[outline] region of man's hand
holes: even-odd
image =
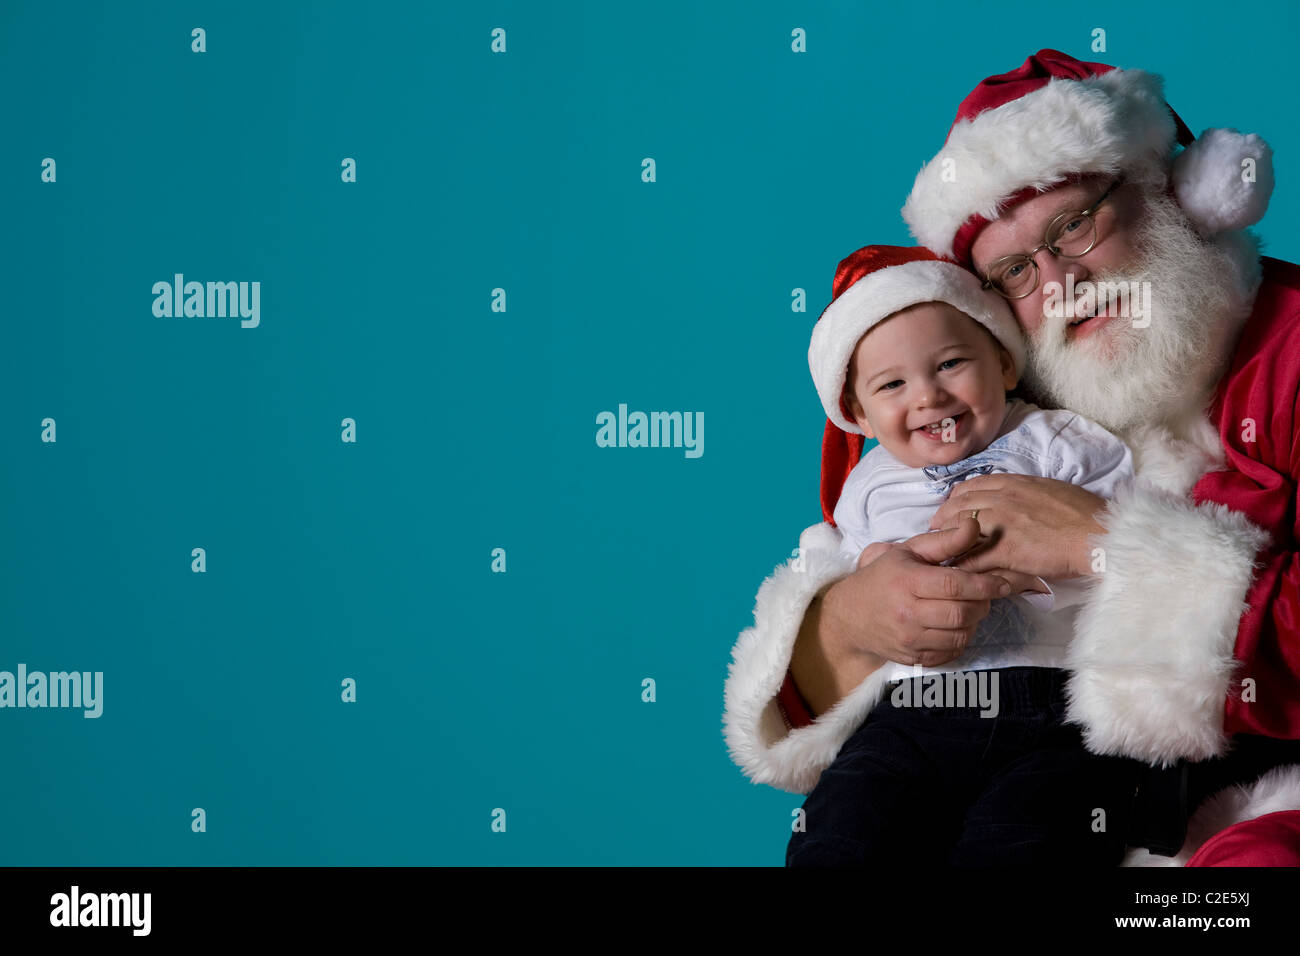
[[[858,570],[828,586],[812,603],[803,620],[792,652],[791,669],[796,683],[815,715],[823,715],[887,661],[935,666],[960,656],[995,598],[1038,587],[1034,577],[1013,571],[977,574],[939,565],[963,554],[979,541],[978,524],[968,517],[952,529],[919,535],[902,543],[877,549],[871,561],[860,555]]]
[[[1012,594],[1035,593],[1050,594],[1050,588],[1039,577],[1027,575],[1004,568],[991,569],[988,573],[1003,578],[1013,583]]]
[[[978,539],[977,523],[967,518],[956,528],[917,536],[904,543],[885,547],[850,576],[835,583],[826,591],[823,611],[830,634],[837,635],[840,652],[861,657],[874,669],[885,661],[932,666],[948,662],[961,654],[989,609],[990,600],[1012,593],[1012,587],[1029,588],[1028,578],[1009,581],[1001,577],[936,566],[967,551]]]
[[[931,528],[951,527],[970,521],[972,512],[978,511],[978,523],[983,536],[980,545],[954,563],[956,567],[973,572],[991,572],[1001,568],[1045,578],[1069,578],[1092,573],[1088,536],[1105,532],[1095,517],[1105,508],[1105,500],[1069,482],[1030,476],[1000,474],[974,477],[958,484],[931,520]]]
[[[877,558],[894,547],[893,543],[883,542],[875,542],[864,548],[858,559],[857,566],[860,569],[871,563]]]

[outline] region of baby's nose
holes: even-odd
[[[942,404],[946,402],[948,397],[944,389],[936,383],[928,383],[921,391],[918,400],[919,407],[930,407]]]

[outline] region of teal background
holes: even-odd
[[[749,783],[729,760],[721,735],[722,688],[733,639],[751,620],[756,587],[815,521],[822,413],[806,369],[807,339],[840,258],[867,242],[907,243],[898,211],[917,168],[939,148],[959,101],[981,77],[1013,68],[1041,46],[1165,75],[1169,100],[1194,130],[1226,125],[1262,134],[1275,148],[1279,182],[1261,231],[1271,255],[1299,259],[1294,93],[1295,5],[1260,2],[1229,16],[1216,4],[1088,3],[997,18],[984,4],[86,3],[0,5],[0,211],[5,313],[0,386],[0,669],[104,671],[104,716],[89,721],[73,710],[0,710],[0,865],[456,864],[781,864],[797,796]],[[595,415],[628,408],[705,412],[705,453],[597,448]],[[151,285],[179,271],[195,281],[261,281],[263,320],[154,318]],[[357,158],[358,183],[340,183],[341,158]],[[358,703],[340,703],[340,680],[357,678]],[[506,28],[508,53],[490,54],[490,30]],[[190,53],[192,27],[207,29],[208,53]],[[191,548],[207,549],[208,573],[190,572]],[[357,419],[358,443],[338,440],[343,417]],[[508,573],[490,573],[492,548],[507,549]],[[792,28],[807,30],[808,53],[790,52]],[[808,289],[808,312],[790,312],[793,288]],[[190,832],[191,808],[207,810],[207,833]],[[45,156],[57,159],[58,183],[39,181]],[[44,417],[57,419],[57,444],[39,441]],[[1107,29],[1107,53],[1089,51],[1094,27]],[[640,182],[644,156],[656,158],[658,182]],[[640,701],[642,678],[656,679],[657,703]],[[489,310],[496,286],[507,289],[508,312]],[[495,807],[507,810],[507,833],[490,831]]]

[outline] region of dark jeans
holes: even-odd
[[[839,751],[804,804],[805,831],[793,834],[785,857],[788,866],[875,866],[882,863],[969,866],[1065,864],[1115,866],[1123,856],[1135,789],[1147,769],[1140,762],[1088,753],[1077,726],[1064,725],[1066,673],[1058,669],[1021,667],[986,672],[997,677],[998,715],[982,718],[979,706],[896,707],[890,698],[899,681],[886,687],[885,697]],[[912,701],[921,700],[922,678],[911,678]]]

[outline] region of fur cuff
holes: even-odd
[[[1082,725],[1087,746],[1096,753],[1121,755],[1168,766],[1180,758],[1201,760],[1224,753],[1227,741],[1223,731],[1224,708],[1235,665],[1233,654],[1239,618],[1246,608],[1244,599],[1252,579],[1256,554],[1268,541],[1268,535],[1220,503],[1198,505],[1141,481],[1116,493],[1102,519],[1109,532],[1093,541],[1103,550],[1105,562],[1076,621],[1075,637],[1067,656],[1067,667],[1073,672],[1069,685],[1069,721]]]
[[[799,554],[779,567],[764,581],[757,594],[753,626],[742,631],[733,650],[725,691],[724,734],[732,759],[751,780],[797,793],[808,793],[844,743],[878,701],[885,682],[882,668],[810,726],[789,731],[775,701],[790,663],[793,647],[809,603],[821,588],[853,572],[857,559],[839,554],[840,532],[825,523],[808,528],[801,536]]]

